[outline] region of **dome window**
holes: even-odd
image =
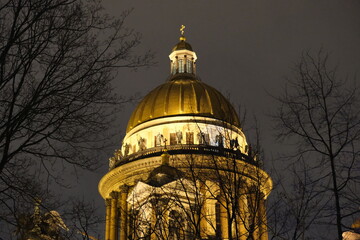
[[[210,141],[210,138],[208,133],[199,132],[198,135],[198,141],[200,145],[209,145]]]
[[[183,59],[180,59],[179,62],[179,73],[184,73],[184,63]]]
[[[179,131],[175,133],[170,133],[170,145],[174,145],[181,144],[182,140],[182,133],[183,132]]]
[[[186,72],[188,73],[192,73],[192,64],[191,60],[187,59],[186,66]]]
[[[194,144],[194,133],[192,132],[186,132],[186,144],[190,145]]]

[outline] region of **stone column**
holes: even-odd
[[[220,214],[220,219],[221,235],[223,240],[229,239],[228,232],[228,223],[227,214],[226,203],[224,198],[221,193],[221,196],[219,196],[219,200]]]
[[[201,192],[203,199],[203,203],[200,222],[201,228],[201,237],[204,239],[212,236],[216,236],[216,204],[217,200],[213,197],[214,192],[219,190],[213,185],[215,184],[209,181],[205,181],[207,182],[201,184],[200,187]],[[213,193],[210,192],[212,191]]]
[[[248,195],[248,203],[250,214],[250,219],[251,219],[249,223],[253,228],[253,235],[254,239],[260,239],[260,231],[259,212],[260,211],[259,204],[260,206],[258,197],[256,193],[250,192]]]
[[[135,218],[134,214],[133,209],[129,208],[129,204],[128,206],[128,215],[127,220],[128,218],[127,222],[128,220],[127,224],[128,226],[127,228],[128,238],[133,239],[134,239],[136,234],[135,235],[135,230],[140,226],[134,226],[135,223],[134,216]]]
[[[110,240],[117,240],[116,238],[117,234],[118,216],[117,206],[118,198],[118,192],[113,191],[110,195],[111,197],[111,202],[110,227]]]
[[[208,207],[207,190],[205,185],[202,181],[200,184],[200,191],[202,200],[201,213],[199,217],[200,217],[200,234],[202,239],[205,239],[207,236],[207,229]]]
[[[265,204],[265,200],[262,198],[260,201],[259,206],[259,210],[260,226],[260,239],[263,240],[268,240],[267,222],[266,211]]]
[[[207,234],[211,236],[216,236],[216,204],[217,200],[213,198],[211,198],[207,200],[207,211],[208,209],[207,216]]]
[[[239,212],[237,217],[237,221],[238,227],[237,225],[238,231],[239,231],[238,236],[240,236],[240,240],[246,240],[247,238],[247,234],[246,225],[244,225],[248,223],[246,222],[247,218],[248,213],[249,215],[249,210],[247,206],[247,199],[244,191],[241,191],[239,198]]]
[[[128,195],[128,186],[126,185],[122,185],[124,186],[120,187],[120,240],[126,240],[127,238],[128,217],[127,197]]]
[[[110,240],[110,229],[111,213],[111,199],[109,198],[105,200],[106,208],[106,219],[105,236],[105,240]]]

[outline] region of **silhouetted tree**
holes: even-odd
[[[294,240],[303,239],[318,239],[323,237],[324,232],[318,230],[316,227],[326,215],[325,210],[331,199],[322,196],[321,185],[316,176],[312,176],[312,167],[307,165],[302,156],[294,163],[286,164],[287,171],[278,171],[275,169],[271,174],[276,180],[275,186],[271,196],[271,199],[268,210],[269,222],[269,233],[272,239],[290,239]]]
[[[276,99],[281,103],[275,118],[280,139],[295,140],[297,160],[300,156],[311,169],[308,173],[312,175],[311,180],[319,184],[321,193],[318,197],[332,199],[323,211],[322,216],[328,216],[326,221],[335,223],[337,228],[337,238],[341,239],[342,230],[359,211],[358,207],[359,203],[359,190],[355,188],[359,181],[360,125],[360,100],[359,91],[356,85],[338,76],[337,68],[330,68],[328,55],[321,50],[315,56],[308,52],[304,53],[296,66],[293,77],[287,81],[287,85],[282,95]]]
[[[30,158],[49,159],[60,158],[70,163],[86,168],[91,168],[93,163],[85,154],[89,143],[97,139],[92,135],[106,129],[108,122],[104,119],[107,113],[103,107],[110,103],[117,103],[121,99],[112,92],[110,83],[114,76],[114,70],[122,67],[135,68],[148,65],[151,56],[147,54],[143,56],[137,56],[133,54],[134,49],[140,42],[139,35],[124,26],[125,19],[129,12],[123,13],[119,19],[112,19],[103,13],[100,4],[96,1],[60,0],[50,1],[10,0],[1,2],[0,9],[1,20],[0,25],[0,145],[1,152],[0,163],[0,172],[4,172],[5,166],[10,162],[26,161]]]
[[[130,12],[126,11],[114,19],[104,13],[100,1],[94,0],[85,1],[77,0],[1,0],[0,5],[0,200],[0,219],[7,222],[6,218],[11,215],[12,202],[18,200],[16,192],[33,200],[37,191],[31,191],[32,186],[25,183],[33,177],[43,180],[40,184],[46,184],[49,179],[38,176],[44,173],[60,183],[62,172],[58,169],[68,165],[92,170],[98,166],[94,150],[101,148],[107,138],[105,134],[110,125],[109,117],[111,112],[107,106],[115,106],[126,100],[112,92],[111,82],[120,68],[136,68],[150,65],[152,60],[151,53],[137,55],[133,52],[140,43],[140,35],[125,26],[125,20]]]
[[[73,239],[92,240],[101,239],[100,236],[102,235],[103,229],[101,228],[104,221],[102,214],[97,211],[98,210],[94,202],[90,202],[84,199],[73,199],[63,211],[64,222],[66,222],[67,229],[66,236],[65,234],[66,239]]]

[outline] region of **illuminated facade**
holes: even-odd
[[[109,161],[110,170],[99,182],[99,191],[106,203],[106,223],[105,240],[147,239],[268,239],[266,220],[265,201],[272,188],[272,182],[269,176],[260,168],[247,143],[246,138],[241,129],[239,119],[233,107],[221,93],[199,80],[196,74],[196,54],[183,35],[183,30],[182,35],[169,56],[171,74],[167,81],[150,92],[139,104],[129,120],[125,137],[120,148]]]

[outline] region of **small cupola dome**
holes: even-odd
[[[172,50],[172,52],[180,50],[186,50],[193,51],[192,47],[187,41],[186,43],[186,38],[182,36],[180,38],[180,42],[175,45]]]

